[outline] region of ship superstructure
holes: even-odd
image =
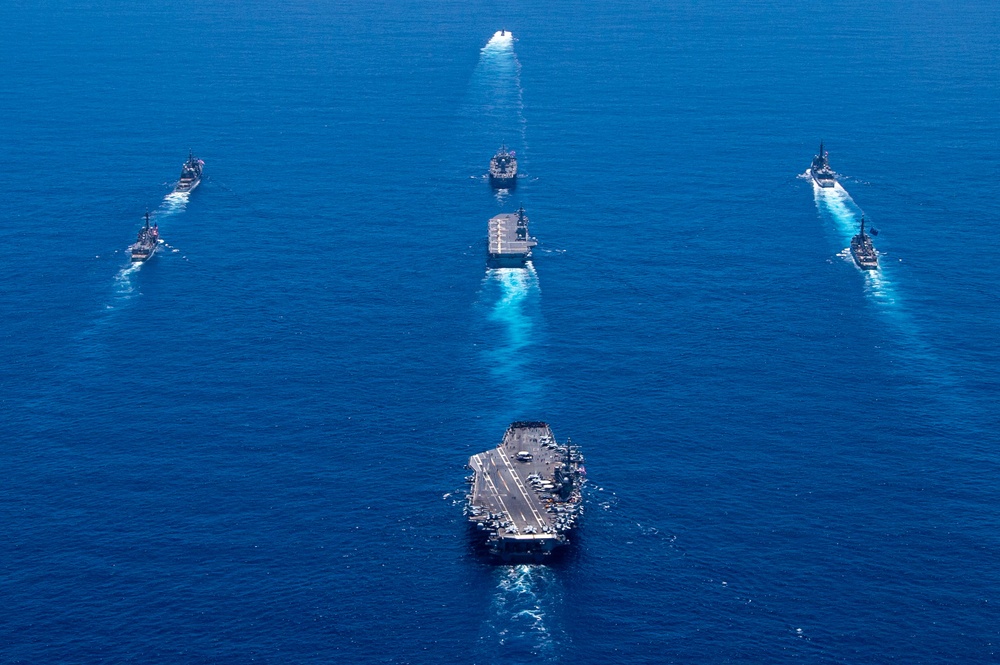
[[[173,192],[181,193],[193,191],[200,183],[204,166],[204,161],[197,158],[193,155],[193,152],[189,152],[189,157],[186,162],[182,165],[182,170],[180,178]]]
[[[508,151],[503,144],[500,149],[491,159],[489,169],[489,180],[492,187],[496,189],[512,189],[516,186],[517,178],[517,159],[514,151]]]
[[[531,258],[532,250],[537,244],[537,240],[528,233],[528,220],[522,205],[516,213],[508,213],[497,215],[489,220],[488,229],[488,264],[492,267],[522,267]]]
[[[159,239],[158,224],[150,225],[150,215],[148,210],[145,215],[145,224],[138,233],[136,242],[129,246],[132,262],[143,262],[152,257],[158,247]]]
[[[822,140],[819,149],[819,154],[814,156],[810,169],[810,174],[817,184],[824,188],[833,188],[837,185],[836,175],[829,165],[828,158],[828,154],[824,149]]]
[[[878,263],[877,254],[872,242],[870,236],[865,233],[865,219],[862,215],[860,233],[852,237],[850,245],[850,251],[855,262],[862,270],[874,270],[878,269]]]
[[[583,512],[581,488],[585,480],[584,458],[578,449],[567,439],[565,444],[558,443],[549,425],[543,422],[515,422],[510,425],[498,447],[472,456],[468,462],[473,474],[465,511],[469,520],[484,537],[490,553],[503,561],[544,561],[557,548],[570,542],[566,534],[574,528]]]

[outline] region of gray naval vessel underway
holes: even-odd
[[[572,445],[568,438],[564,445],[557,442],[548,424],[541,422],[515,422],[510,425],[498,447],[472,456],[468,464],[474,473],[469,479],[471,487],[464,513],[479,532],[484,535],[489,552],[503,562],[518,561],[540,562],[550,558],[555,549],[570,542],[567,536],[583,513],[581,488],[585,480],[584,460],[578,448]]]
[[[159,239],[158,225],[150,226],[150,216],[148,210],[145,215],[145,225],[138,233],[136,242],[129,246],[132,262],[143,262],[151,258],[156,251]]]
[[[191,192],[201,183],[204,161],[197,158],[189,150],[189,158],[182,166],[182,170],[180,178],[174,190],[175,193]]]
[[[878,269],[878,261],[876,252],[870,237],[865,232],[865,220],[863,215],[861,221],[860,233],[852,237],[850,245],[851,253],[856,264],[863,270],[874,270]]]
[[[489,220],[488,229],[488,266],[493,267],[523,267],[532,256],[532,248],[537,245],[537,240],[528,234],[528,220],[522,205],[516,213],[508,213],[497,215]]]
[[[512,189],[516,186],[517,178],[517,160],[514,152],[507,150],[505,145],[502,145],[500,149],[491,159],[489,169],[489,180],[492,187],[496,189]]]
[[[810,170],[811,175],[818,185],[825,188],[833,188],[837,185],[836,175],[830,167],[828,161],[828,154],[824,149],[823,141],[821,141],[819,152],[813,159]]]

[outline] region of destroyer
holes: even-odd
[[[136,242],[129,246],[132,262],[143,262],[151,258],[156,251],[159,239],[158,225],[150,226],[150,216],[148,210],[145,215],[145,225],[138,233]]]
[[[548,424],[541,422],[515,422],[510,425],[498,447],[472,456],[468,463],[473,472],[465,513],[477,530],[486,536],[486,544],[491,554],[503,561],[542,561],[550,557],[556,548],[569,543],[567,536],[583,513],[581,488],[585,480],[584,458],[568,438],[565,444],[557,443]]]
[[[870,237],[865,232],[865,219],[862,215],[860,233],[851,239],[850,247],[851,253],[856,264],[863,270],[874,270],[878,269],[878,261],[876,252]]]
[[[814,156],[810,170],[810,174],[817,184],[824,188],[831,188],[835,187],[837,183],[835,174],[830,167],[828,161],[828,153],[824,151],[824,146],[822,140],[818,155]]]
[[[204,165],[204,161],[193,156],[193,152],[189,152],[189,158],[182,166],[182,170],[180,178],[174,190],[177,193],[191,192],[200,184]]]
[[[489,220],[488,230],[489,236],[488,263],[490,267],[523,267],[531,257],[532,250],[537,244],[537,240],[528,233],[528,220],[522,205],[516,213],[506,213],[495,216]]]
[[[514,152],[506,149],[505,145],[502,145],[499,151],[491,158],[489,169],[489,180],[492,187],[496,189],[512,189],[516,186],[517,176],[517,160]]]

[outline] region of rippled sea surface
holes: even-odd
[[[0,221],[0,663],[985,663],[1000,660],[998,433],[1000,14],[994,2],[714,2],[423,3],[417,2],[11,0],[0,7],[0,122],[6,179]],[[467,457],[496,444],[515,419],[543,419],[588,456],[587,514],[571,548],[552,566],[494,566],[478,557],[461,512]],[[523,204],[540,243],[530,270],[485,270],[486,219]],[[484,179],[488,159],[503,141],[517,152],[522,176],[515,192],[495,194]],[[880,271],[862,274],[845,251],[863,213],[879,231]],[[126,252],[148,207],[165,241],[152,261],[131,268]],[[169,195],[189,149],[206,161],[206,180],[189,196]],[[823,139],[841,185],[820,191],[803,175]]]

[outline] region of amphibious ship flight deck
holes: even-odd
[[[557,443],[548,425],[540,422],[515,422],[507,430],[499,447],[472,456],[468,464],[474,472],[467,508],[468,519],[488,534],[487,543],[491,552],[504,560],[520,559],[541,560],[559,546],[568,543],[565,533],[573,528],[582,511],[580,488],[585,472],[582,455],[568,442],[564,446]]]
[[[522,267],[531,256],[531,249],[537,245],[537,240],[528,233],[528,219],[522,206],[516,213],[507,213],[494,216],[489,220],[488,233],[489,244],[488,253],[489,264],[498,267]]]

